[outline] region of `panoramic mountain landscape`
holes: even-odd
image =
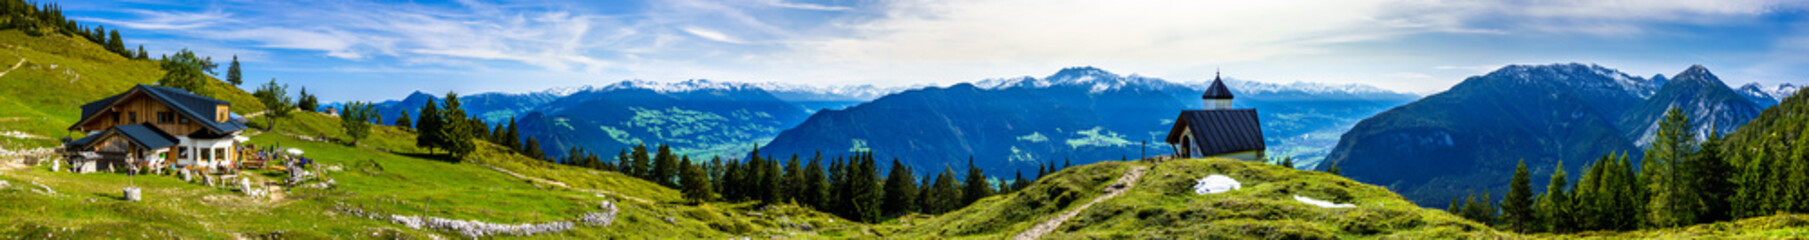
[[[0,220],[0,239],[1541,239],[1799,239],[1809,235],[1809,96],[1804,96],[1803,36],[1793,30],[1808,5],[1765,2],[1624,3],[1620,2],[1318,2],[1312,3],[1038,2],[649,1],[601,2],[565,1],[0,1]]]

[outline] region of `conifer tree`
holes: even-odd
[[[712,188],[709,183],[707,175],[703,169],[693,164],[688,159],[684,159],[680,164],[684,170],[680,177],[680,181],[683,188],[683,193],[685,199],[698,203],[710,200],[714,194],[711,192]]]
[[[928,200],[923,208],[925,213],[934,214],[941,214],[953,210],[960,200],[961,190],[957,185],[960,184],[954,176],[954,171],[945,167],[945,171],[937,175],[928,195],[924,197]]]
[[[526,143],[526,146],[523,154],[531,158],[537,159],[537,160],[546,158],[545,154],[541,148],[538,140],[533,138],[529,138]]]
[[[448,152],[453,159],[462,159],[474,151],[476,147],[472,141],[477,127],[472,126],[472,122],[462,108],[456,92],[448,92],[443,103],[442,119],[444,124],[440,131],[443,137],[438,143]]]
[[[828,180],[822,162],[821,152],[818,152],[807,166],[803,175],[805,179],[804,192],[805,194],[800,203],[820,210],[825,208],[825,202],[828,197]]]
[[[413,123],[409,114],[406,110],[401,110],[400,114],[396,118],[394,125],[402,128],[406,130],[409,129],[413,129]]]
[[[237,59],[236,54],[232,56],[232,60],[229,64],[226,80],[229,84],[230,83],[235,86],[242,84],[242,75],[239,61]],[[141,52],[143,50],[141,44],[140,48]],[[303,95],[306,95],[304,87]]]
[[[1603,197],[1600,193],[1602,177],[1607,166],[1612,160],[1607,154],[1588,165],[1576,185],[1571,192],[1572,198],[1570,198],[1571,203],[1569,207],[1571,212],[1574,216],[1575,224],[1573,230],[1582,231],[1604,229],[1605,213],[1599,210],[1597,203],[1599,198]]]
[[[841,202],[836,212],[846,218],[863,222],[877,222],[881,215],[881,208],[883,201],[881,189],[877,173],[876,166],[867,155],[857,152],[848,158],[848,162],[841,168],[845,171],[843,180],[837,190],[841,193],[843,199],[835,199]]]
[[[1031,183],[1028,179],[1024,178],[1021,170],[1014,173],[1015,177],[1009,191],[1015,192],[1023,189],[1027,187]]]
[[[1065,169],[1071,167],[1071,162],[1069,158],[1064,158],[1064,162],[1062,168],[1063,169]],[[970,159],[971,161],[971,157],[970,155]]]
[[[319,109],[318,100],[315,96],[308,93],[305,87],[302,87],[298,94],[297,107],[304,111],[311,112],[318,112]],[[345,114],[343,112],[349,111],[351,109],[342,109],[341,114]]]
[[[107,50],[114,52],[115,54],[119,54],[127,58],[132,57],[126,49],[124,45],[123,40],[117,30],[118,29],[114,29],[109,32],[110,37],[107,46]]]
[[[960,205],[964,206],[975,202],[992,194],[991,187],[988,185],[986,177],[978,166],[974,164],[972,156],[971,155],[968,164],[968,171],[966,180],[963,183],[964,188],[963,195],[963,199]]]
[[[797,154],[793,154],[789,160],[784,164],[783,183],[780,187],[785,193],[784,200],[786,201],[797,202],[805,198],[806,192],[804,188],[805,184],[805,179],[803,175],[803,167]]]
[[[747,199],[741,191],[741,187],[746,181],[744,175],[743,165],[738,161],[731,160],[726,162],[724,167],[724,171],[722,179],[719,183],[723,197],[730,201],[744,201]]]
[[[676,157],[671,152],[669,146],[662,144],[657,147],[657,151],[653,156],[653,167],[649,180],[653,181],[663,186],[672,187],[676,186],[673,180],[678,172],[678,166]]]
[[[843,157],[837,156],[830,161],[828,170],[827,187],[828,197],[824,202],[826,212],[837,214],[842,214],[846,208],[849,195],[846,191],[849,186],[846,186],[848,177],[847,170],[847,163],[843,161]]]
[[[884,194],[883,213],[886,216],[900,216],[913,210],[915,202],[916,181],[915,176],[909,168],[896,159],[893,159],[892,164],[884,185],[885,190]]]
[[[416,146],[428,150],[431,155],[433,149],[439,147],[440,138],[442,137],[444,119],[441,118],[441,114],[438,106],[433,98],[427,98],[427,101],[419,112],[418,122],[416,126],[417,133],[416,138]]]
[[[1651,147],[1646,151],[1644,165],[1640,170],[1646,191],[1651,194],[1646,204],[1647,224],[1654,227],[1675,227],[1694,223],[1700,201],[1688,174],[1689,158],[1695,137],[1689,129],[1689,120],[1680,108],[1671,107],[1659,124],[1659,128]]]
[[[1569,232],[1576,226],[1575,220],[1578,216],[1573,211],[1570,199],[1574,193],[1567,193],[1564,189],[1568,183],[1567,174],[1562,168],[1563,164],[1561,160],[1555,167],[1544,195],[1538,198],[1538,202],[1534,206],[1534,213],[1537,217],[1536,226],[1532,231],[1545,231],[1562,233]]]
[[[1724,159],[1721,148],[1723,139],[1718,132],[1712,131],[1691,157],[1691,164],[1688,179],[1694,186],[1696,197],[1700,202],[1700,210],[1695,223],[1700,223],[1732,220],[1732,211],[1729,200],[1733,198],[1737,189],[1731,180],[1736,169]]]
[[[631,176],[652,181],[651,160],[645,144],[637,144],[633,149],[631,154],[632,166],[633,172]]]
[[[764,160],[760,170],[762,169],[759,193],[761,193],[762,201],[768,204],[778,204],[786,201],[782,184],[784,183],[783,169],[778,160],[768,156]]]
[[[138,49],[137,54],[133,59],[138,60],[147,60],[148,58],[148,53],[144,48],[142,44],[137,47],[139,48]]]
[[[1509,230],[1517,232],[1529,232],[1535,219],[1532,213],[1533,194],[1530,188],[1530,174],[1526,168],[1525,161],[1521,160],[1517,165],[1515,172],[1510,181],[1510,191],[1505,194],[1503,201],[1500,206],[1503,218],[1503,223],[1507,226]]]
[[[519,133],[517,123],[515,118],[510,118],[510,119],[506,126],[506,130],[503,130],[502,139],[502,144],[503,144],[511,149],[520,149],[522,146],[521,137]]]

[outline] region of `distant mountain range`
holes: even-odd
[[[1470,77],[1448,90],[1364,119],[1343,136],[1326,160],[1339,164],[1344,175],[1360,181],[1389,187],[1425,207],[1441,207],[1470,190],[1488,190],[1497,195],[1505,193],[1507,180],[1518,160],[1525,160],[1535,176],[1533,185],[1542,187],[1559,160],[1567,171],[1576,173],[1589,161],[1609,153],[1626,153],[1638,158],[1654,134],[1654,126],[1667,108],[1678,107],[1690,115],[1692,127],[1701,137],[1713,131],[1728,134],[1758,115],[1764,106],[1757,101],[1772,99],[1778,91],[1734,91],[1702,66],[1693,66],[1668,79],[1661,74],[1649,79],[1632,76],[1603,66],[1574,64],[1534,65],[1511,65],[1481,76]],[[1317,169],[1327,169],[1331,164],[1320,164]]]
[[[817,86],[777,83],[742,83],[695,80],[665,83],[630,80],[608,85],[559,88],[527,93],[479,93],[459,97],[467,112],[494,124],[516,118],[525,136],[540,138],[551,156],[563,156],[568,147],[579,146],[607,154],[637,143],[672,143],[679,152],[697,157],[740,155],[798,125],[818,110],[840,110],[892,95],[920,96],[919,91],[937,92],[970,87],[974,92],[916,100],[933,102],[961,96],[987,99],[949,103],[1013,102],[982,113],[1014,112],[1016,119],[1005,123],[1016,125],[1047,124],[1065,127],[1041,128],[1030,136],[1014,135],[999,141],[1001,157],[1023,160],[1050,161],[1062,155],[1078,163],[1136,155],[1136,149],[1124,144],[1147,138],[1157,142],[1178,110],[1202,108],[1198,96],[1207,82],[1180,83],[1134,75],[1120,76],[1092,67],[1069,68],[1049,77],[991,79],[944,88],[934,87]],[[1333,85],[1310,83],[1275,84],[1227,79],[1239,96],[1237,106],[1261,108],[1272,156],[1294,156],[1301,166],[1312,166],[1328,152],[1339,134],[1362,118],[1419,97],[1363,85]],[[1096,111],[1111,117],[1100,119],[1027,119],[1052,106],[1011,99],[1016,93],[1061,100],[1083,96],[1099,103],[1062,105],[1072,111]],[[402,99],[381,102],[376,105],[386,121],[392,121],[404,109],[415,115],[428,98],[440,101],[442,95],[415,92]],[[922,148],[911,152],[949,152],[948,156],[989,156],[990,152],[972,150],[991,143],[971,142],[936,148]],[[855,137],[826,144],[793,145],[814,155],[815,150],[850,149]],[[1093,155],[1067,157],[1067,153],[1101,144],[1114,145]],[[972,115],[950,120],[958,122],[980,122],[1005,118],[991,115]],[[1168,150],[1164,144],[1151,141],[1147,155],[1165,154]],[[900,129],[874,125],[875,135]],[[974,134],[993,130],[988,128],[965,131]],[[1076,140],[1052,134],[1076,134]],[[893,149],[890,145],[876,144],[877,149]],[[895,127],[917,127],[915,122]],[[793,107],[780,107],[773,103],[786,103]],[[826,139],[848,135],[823,135]]]
[[[997,79],[899,92],[848,109],[820,111],[796,127],[782,133],[761,151],[782,158],[795,154],[806,156],[818,153],[833,155],[872,149],[879,158],[898,158],[923,171],[939,171],[944,167],[963,167],[970,156],[992,176],[1009,176],[1015,171],[1034,172],[1037,165],[1071,161],[1075,164],[1166,154],[1171,151],[1162,140],[1180,110],[1201,108],[1205,82],[1185,84],[1136,75],[1122,76],[1092,67],[1067,68],[1043,78],[1027,77]],[[1308,166],[1318,162],[1339,135],[1358,119],[1417,98],[1411,94],[1398,93],[1360,85],[1333,85],[1298,83],[1285,85],[1238,81],[1231,81],[1237,107],[1259,109],[1272,157],[1295,156]]]

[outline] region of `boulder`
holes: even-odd
[[[127,187],[123,189],[123,194],[126,201],[142,201],[142,192],[140,188],[134,187]]]

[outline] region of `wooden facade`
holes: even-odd
[[[161,130],[176,135],[184,135],[205,129],[199,121],[205,121],[200,119],[193,119],[154,99],[149,94],[142,92],[136,92],[114,103],[90,119],[83,119],[78,130],[85,131],[98,131],[120,125],[151,123]],[[221,114],[228,112],[222,109]]]

